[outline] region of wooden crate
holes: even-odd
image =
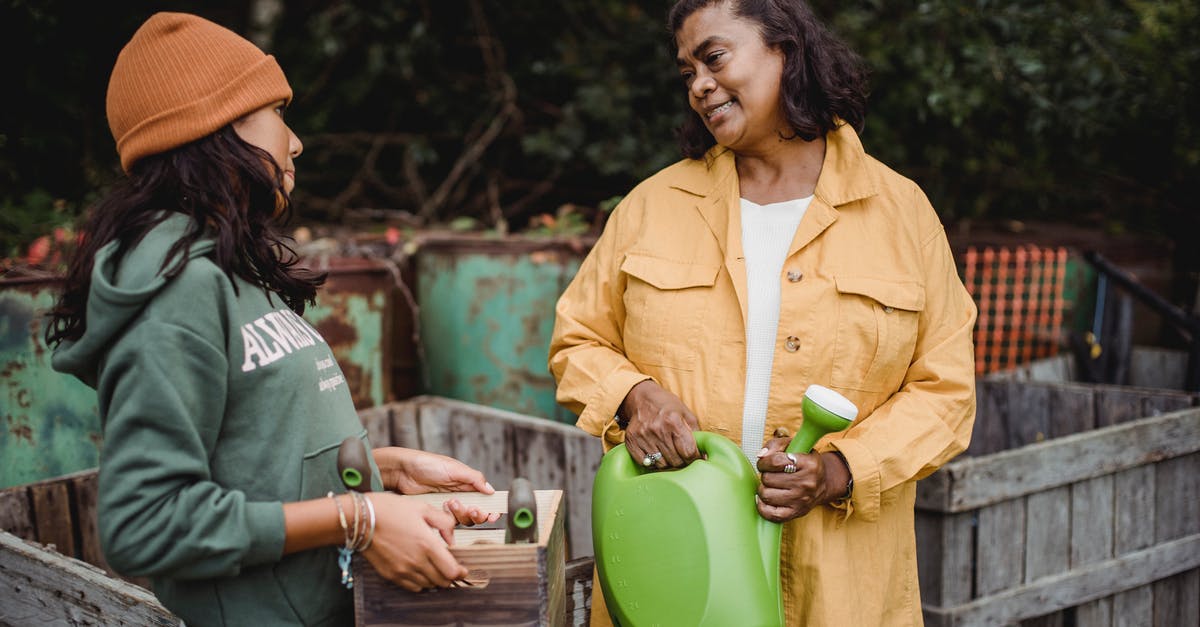
[[[356,556],[354,568],[354,591],[356,622],[357,627],[427,625],[519,625],[559,627],[568,624],[564,562],[564,525],[562,490],[536,490],[538,544],[505,544],[505,529],[457,528],[451,552],[470,572],[468,579],[473,585],[413,593],[384,580],[361,556]],[[485,511],[507,512],[507,492],[499,491],[493,495],[466,494],[455,497],[467,505],[477,505]],[[444,494],[433,494],[420,497],[438,507],[448,497]]]
[[[466,402],[432,396],[421,396],[359,412],[374,446],[394,445],[424,450],[452,456],[482,471],[496,488],[506,487],[516,477],[528,478],[536,489],[563,489],[567,559],[593,556],[591,533],[591,493],[593,480],[603,454],[600,441],[577,427]]]
[[[1179,393],[1121,387],[1003,381],[980,381],[979,412],[970,455],[961,457],[919,483],[916,518],[920,581],[925,621],[932,627],[959,625],[1093,626],[1126,625],[1200,625],[1200,411],[1193,397]]]

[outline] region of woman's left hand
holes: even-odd
[[[443,510],[453,515],[459,525],[472,526],[476,524],[489,523],[498,520],[500,513],[496,512],[489,513],[480,510],[478,506],[468,506],[456,499],[451,498],[443,503]]]
[[[495,491],[482,473],[451,457],[418,450],[399,447],[374,448],[373,455],[380,471],[384,489],[406,494],[417,494],[433,492],[458,492],[473,491],[492,495]]]
[[[791,438],[776,438],[771,440],[758,456],[757,467],[761,474],[761,482],[758,491],[757,507],[760,515],[769,520],[780,523],[803,516],[818,506],[834,501],[845,492],[845,488],[838,492],[831,484],[840,477],[843,487],[850,473],[834,453],[787,454],[785,450]],[[790,466],[795,468],[794,472],[786,472]]]

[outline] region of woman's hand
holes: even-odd
[[[482,473],[451,457],[423,451],[398,447],[374,448],[373,455],[379,468],[384,488],[404,494],[417,494],[433,492],[455,492],[474,491],[492,495],[495,491]]]
[[[758,456],[757,467],[761,474],[757,507],[760,515],[769,520],[780,523],[803,516],[818,506],[832,502],[845,494],[850,475],[849,470],[835,453],[787,454],[785,448],[792,438],[776,438],[771,440]],[[794,472],[786,472],[790,466],[794,467]]]
[[[456,499],[451,498],[443,503],[443,510],[454,516],[458,524],[468,526],[497,521],[500,515],[499,512],[488,513],[481,510],[476,506],[468,506]]]
[[[627,395],[621,406],[621,414],[629,418],[625,436],[625,446],[637,465],[645,465],[646,459],[651,461],[650,467],[661,469],[683,467],[700,457],[693,432],[699,429],[698,419],[677,396],[663,388],[651,379],[636,384]]]
[[[449,587],[453,581],[465,578],[469,570],[450,553],[449,546],[453,541],[453,530],[455,526],[455,516],[426,503],[387,492],[368,493],[376,515],[376,527],[373,542],[363,554],[381,576],[406,589],[414,592],[435,587]]]

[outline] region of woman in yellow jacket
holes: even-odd
[[[967,448],[975,411],[971,334],[976,309],[959,279],[941,222],[918,186],[867,155],[859,140],[865,108],[865,75],[858,58],[820,24],[801,0],[681,0],[667,19],[690,110],[680,137],[685,159],[644,180],[615,209],[600,239],[559,301],[550,357],[560,402],[579,414],[578,426],[602,438],[606,450],[623,442],[636,462],[662,469],[686,465],[699,456],[691,431],[709,430],[738,442],[761,473],[758,509],[765,518],[785,523],[781,570],[787,625],[869,626],[922,624],[913,522],[916,482]],[[834,388],[858,405],[859,417],[848,430],[823,438],[811,455],[787,456],[775,430],[797,431],[801,396],[810,383]],[[608,622],[601,595],[595,594],[593,624]]]

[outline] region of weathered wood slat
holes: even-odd
[[[1160,542],[1197,533],[1200,529],[1200,453],[1163,461],[1156,465],[1155,480],[1155,511],[1154,524],[1156,541]],[[1192,608],[1195,599],[1192,579],[1188,576],[1181,576],[1154,583],[1154,621],[1156,625],[1191,625],[1200,624],[1200,618],[1195,618]]]
[[[419,407],[418,403],[399,403],[388,406],[390,419],[392,423],[391,431],[392,435],[390,445],[416,449],[422,449],[418,419]]]
[[[477,413],[447,408],[452,445],[450,455],[483,472],[490,482],[498,488],[506,488],[516,476],[513,460],[514,448],[517,444],[511,431],[510,423],[490,419]],[[533,482],[536,489],[551,489],[535,477],[527,477]]]
[[[28,489],[24,486],[0,491],[0,530],[6,531],[18,537],[28,540],[36,540],[36,533],[33,521],[32,512]]]
[[[1154,526],[1147,521],[1152,520],[1155,509],[1155,465],[1145,465],[1114,474],[1114,509],[1113,554],[1119,556],[1152,546],[1154,542]],[[1112,623],[1116,626],[1150,625],[1153,617],[1153,592],[1151,586],[1143,586],[1115,594],[1112,600]]]
[[[1023,578],[1024,555],[1021,549],[1025,535],[1025,502],[1020,498],[989,505],[978,512],[978,538],[976,563],[984,566],[976,569],[976,592],[980,597],[1019,585]]]
[[[453,455],[454,447],[450,429],[450,416],[451,412],[444,404],[422,402],[417,400],[417,423],[420,435],[420,449],[446,455]],[[475,466],[472,460],[465,460],[469,464]]]
[[[115,625],[160,627],[170,625],[180,625],[180,621],[164,608],[147,590],[108,576],[102,571],[85,563],[39,547],[8,533],[0,532],[0,595],[4,600],[0,605],[0,624],[23,625],[55,624],[89,626],[104,626]]]
[[[940,607],[927,604],[923,608],[927,621],[932,625],[957,626],[1002,625],[1085,603],[1121,591],[1141,586],[1200,566],[1200,533],[1167,542],[1120,557],[1082,566],[1063,574],[1047,577],[954,607]],[[1155,606],[1160,605],[1156,583]]]
[[[359,415],[367,432],[368,440],[373,447],[383,446],[394,441],[394,438],[391,431],[392,427],[389,406],[379,406],[360,411]]]
[[[67,483],[55,482],[37,484],[30,486],[30,494],[33,505],[34,519],[38,541],[43,544],[55,546],[57,551],[72,558],[78,556],[74,533],[75,525],[70,504],[70,494]]]
[[[1048,438],[1053,439],[1095,429],[1095,397],[1093,388],[1086,385],[1062,385],[1050,386],[1048,404],[1043,410],[1048,417],[1047,432]]]
[[[592,596],[594,564],[593,558],[589,556],[575,559],[565,564],[566,600],[566,615],[567,623],[573,627],[587,627],[590,623],[591,600]]]
[[[918,548],[918,572],[923,603],[949,607],[969,601],[972,597],[974,574],[975,539],[973,514],[939,514],[917,510],[915,522],[916,539]]]
[[[1113,557],[1113,530],[1114,526],[1113,481],[1112,474],[1078,482],[1071,489],[1071,564],[1072,568],[1109,559]],[[1079,605],[1076,609],[1076,617],[1081,624],[1105,627],[1111,624],[1111,598],[1102,598]]]
[[[566,495],[568,512],[567,528],[568,536],[568,557],[575,558],[594,555],[591,526],[592,496],[592,488],[597,470],[603,455],[600,440],[577,429],[577,434],[570,434],[564,437],[564,446],[567,475]]]
[[[1156,461],[1200,451],[1200,409],[1193,408],[1179,412],[1056,439],[982,457],[966,458],[954,461],[918,484],[917,508],[943,512],[961,512],[1040,491],[1096,477]]]
[[[1026,499],[1026,536],[1024,546],[1025,574],[1023,582],[1027,583],[1046,576],[1064,572],[1070,568],[1071,526],[1071,492],[1067,486],[1029,495]]]

